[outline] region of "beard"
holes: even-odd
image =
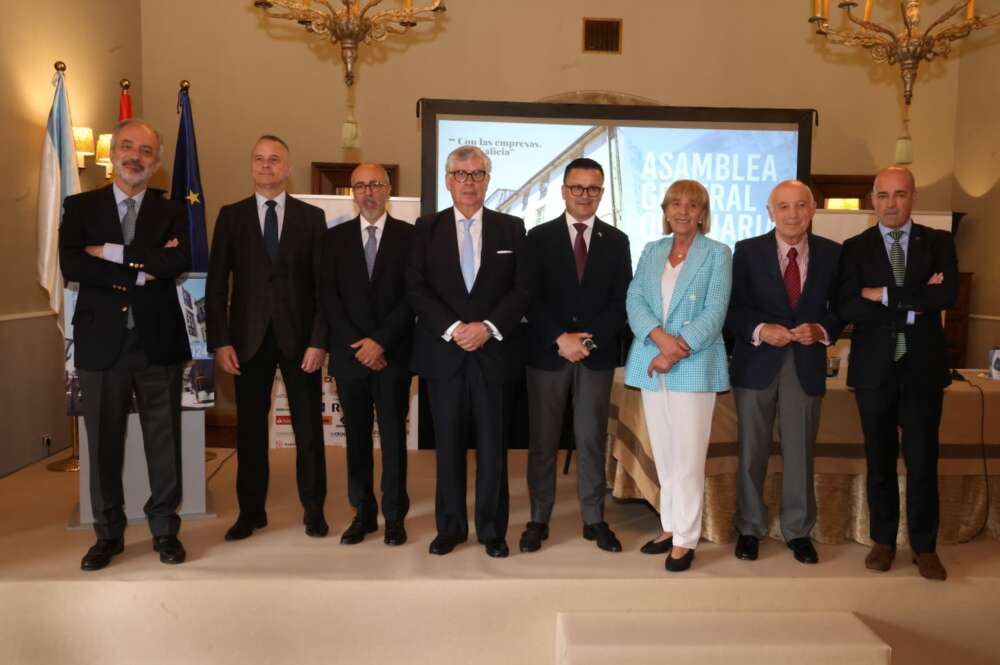
[[[139,160],[122,160],[114,162],[114,170],[118,178],[128,185],[133,187],[144,184],[150,180],[155,171],[155,165],[144,166]],[[127,165],[141,167],[141,171],[137,172],[125,167]]]

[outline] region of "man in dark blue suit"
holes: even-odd
[[[407,271],[407,298],[417,316],[411,368],[426,381],[437,454],[436,524],[438,534],[429,547],[432,554],[446,555],[469,536],[466,503],[466,456],[469,442],[474,443],[477,455],[475,524],[477,536],[490,557],[506,557],[510,552],[505,540],[509,514],[509,494],[506,462],[507,384],[521,372],[516,333],[530,297],[522,253],[525,233],[523,220],[484,208],[491,164],[488,156],[477,147],[463,146],[454,150],[446,160],[446,184],[455,206],[417,220]]]
[[[816,205],[809,187],[800,181],[783,181],[776,186],[769,197],[768,210],[775,227],[771,233],[737,242],[733,262],[733,288],[726,325],[735,338],[731,377],[738,418],[739,467],[737,474],[737,509],[735,524],[738,534],[735,556],[748,561],[757,559],[759,539],[767,534],[769,521],[762,494],[770,452],[776,410],[779,423],[783,468],[781,511],[781,532],[798,562],[818,563],[818,556],[809,536],[817,518],[813,482],[813,450],[818,430],[822,397],[825,393],[826,346],[835,341],[843,327],[835,313],[835,292],[841,245],[809,232]]]
[[[533,296],[528,315],[528,332],[525,346],[530,417],[530,435],[527,475],[532,515],[518,545],[523,552],[537,551],[548,535],[548,523],[554,506],[556,485],[556,457],[568,399],[572,394],[574,443],[578,452],[577,481],[584,537],[605,551],[620,552],[622,546],[604,519],[605,464],[608,412],[615,367],[619,366],[620,347],[626,321],[625,296],[632,275],[628,236],[595,216],[603,195],[604,173],[599,162],[580,157],[567,164],[561,189],[566,208],[564,215],[531,229],[526,244]]]

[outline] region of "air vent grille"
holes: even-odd
[[[594,18],[584,18],[583,52],[621,53],[622,47],[622,19]]]

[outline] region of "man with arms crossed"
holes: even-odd
[[[411,377],[409,366],[414,315],[405,297],[405,263],[412,242],[413,226],[386,213],[386,205],[392,191],[387,171],[379,164],[360,164],[351,175],[353,197],[360,215],[325,232],[322,262],[322,297],[330,338],[330,373],[335,377],[345,424],[349,499],[357,514],[341,538],[341,544],[357,544],[377,529],[378,508],[373,489],[374,466],[372,433],[375,409],[378,417],[382,465],[382,509],[385,520],[384,542],[388,545],[402,545],[406,540],[404,521],[410,503],[406,489],[406,425]]]
[[[327,342],[327,328],[319,303],[320,257],[326,227],[323,211],[287,195],[286,186],[291,170],[288,147],[278,136],[264,135],[254,144],[250,161],[255,193],[247,199],[221,208],[215,227],[206,289],[208,341],[222,370],[234,375],[237,413],[237,493],[240,515],[226,534],[226,540],[242,540],[267,524],[265,505],[268,482],[268,417],[275,370],[280,367],[288,398],[296,447],[296,478],[304,515],[305,533],[318,538],[329,533],[323,510],[326,493],[325,457],[321,413],[321,368]]]
[[[810,188],[800,181],[790,180],[779,183],[769,197],[768,210],[775,227],[770,233],[737,242],[733,262],[733,289],[726,325],[736,340],[730,376],[738,418],[739,467],[737,475],[736,558],[757,560],[759,540],[767,535],[769,521],[763,493],[776,412],[779,419],[783,466],[780,522],[783,537],[799,563],[816,564],[819,557],[809,537],[816,520],[813,472],[815,442],[818,431],[822,399],[826,389],[826,347],[837,338],[843,326],[835,314],[840,244],[809,232],[816,207]]]
[[[528,232],[526,244],[533,295],[528,315],[526,371],[530,418],[530,436],[527,475],[532,515],[518,545],[523,553],[537,551],[548,535],[548,525],[555,499],[557,450],[562,431],[567,400],[572,392],[574,442],[577,452],[577,481],[584,537],[605,551],[620,552],[622,546],[604,519],[605,463],[608,413],[614,370],[619,364],[619,348],[626,323],[625,296],[632,275],[628,236],[595,216],[603,194],[604,174],[600,163],[581,157],[567,164],[561,193],[567,209],[563,215]]]
[[[521,370],[516,333],[529,298],[523,254],[524,231],[523,220],[483,208],[491,164],[488,156],[477,147],[460,146],[446,160],[446,184],[455,206],[417,220],[407,273],[408,299],[417,316],[411,368],[426,380],[437,453],[436,536],[429,547],[432,554],[446,555],[469,536],[466,503],[466,453],[469,443],[474,441],[477,456],[475,524],[477,537],[490,557],[506,557],[510,553],[505,539],[509,514],[509,495],[505,438],[507,428],[506,381]]]
[[[181,400],[183,363],[191,358],[185,324],[177,298],[175,279],[190,268],[187,222],[183,209],[146,187],[160,165],[163,144],[158,132],[142,120],[132,119],[118,123],[112,134],[111,155],[116,177],[111,186],[66,198],[59,242],[62,272],[66,280],[79,282],[79,294],[73,319],[74,355],[80,379],[88,449],[90,491],[97,541],[80,562],[83,570],[97,570],[107,566],[113,556],[122,552],[126,522],[122,476],[127,421],[134,394],[140,420],[151,491],[144,508],[153,537],[153,546],[164,564],[179,564],[185,560],[186,552],[177,537],[181,522],[177,512],[182,496],[181,439]]]
[[[854,388],[865,441],[870,534],[874,544],[865,561],[867,568],[881,572],[889,570],[895,556],[900,513],[897,462],[901,447],[907,469],[906,512],[913,561],[926,579],[944,580],[947,573],[935,551],[939,517],[938,476],[939,430],[944,389],[950,382],[940,312],[955,305],[958,288],[958,262],[952,234],[915,224],[910,216],[916,197],[914,176],[907,168],[894,166],[882,170],[875,179],[872,197],[878,224],[844,242],[838,292],[840,317],[854,325],[847,383]]]

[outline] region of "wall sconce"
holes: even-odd
[[[93,130],[88,127],[73,127],[74,140],[78,169],[85,169],[85,157],[95,155],[95,147]]]
[[[105,175],[106,179],[111,179],[113,167],[110,157],[110,152],[111,134],[101,134],[98,139],[96,146],[95,164],[105,166]]]

